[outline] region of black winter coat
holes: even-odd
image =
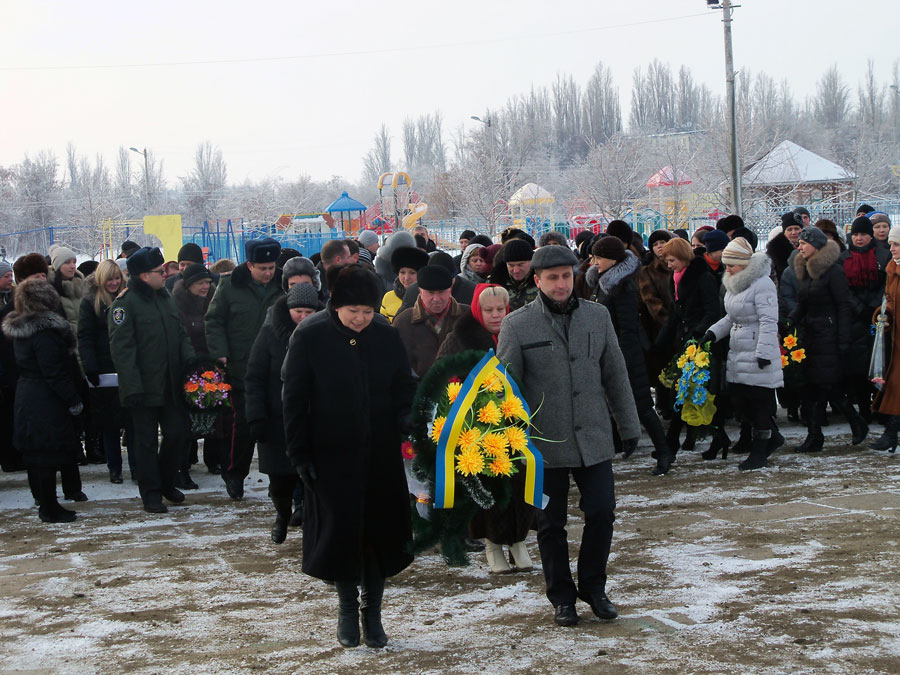
[[[800,255],[795,256],[793,263],[798,285],[798,303],[791,315],[792,322],[802,329],[802,345],[806,351],[804,374],[808,385],[831,386],[841,383],[843,375],[843,358],[849,353],[850,343],[851,305],[849,289],[843,267],[839,260],[841,251],[835,242],[831,241],[807,260]]]
[[[265,420],[267,428],[267,437],[258,441],[260,471],[270,475],[295,476],[295,471],[287,457],[283,415],[281,371],[291,335],[296,325],[291,318],[286,297],[281,297],[270,309],[251,350],[245,377],[245,398],[246,418],[248,423]]]
[[[626,257],[601,275],[595,266],[588,265],[582,276],[581,296],[604,305],[609,312],[622,354],[624,358],[636,407],[639,414],[654,408],[643,350],[649,346],[640,321],[637,279],[641,269],[640,261],[632,251],[626,251]]]
[[[0,336],[0,386],[5,387],[14,388],[18,377],[18,370],[15,361],[15,357],[13,343],[14,342],[4,334]],[[14,311],[14,305],[11,303],[0,308],[0,325],[6,316]]]
[[[93,274],[86,279],[87,292],[80,302],[77,338],[83,368],[85,373],[111,373],[116,372],[110,350],[108,323],[108,306],[101,304],[101,310],[99,314],[95,311],[94,304],[97,288]]]
[[[660,334],[658,342],[665,344],[671,339],[676,351],[680,353],[685,342],[690,339],[700,339],[710,326],[721,317],[718,286],[704,258],[693,258],[689,264],[680,280],[676,293],[674,278],[669,282],[673,297],[677,297],[674,303],[674,309],[665,328]]]
[[[796,249],[782,232],[775,236],[767,245],[766,252],[770,259],[772,264],[772,271],[777,285],[788,266],[790,256]]]
[[[4,335],[14,340],[14,349],[19,375],[16,389],[14,443],[28,466],[55,466],[75,463],[80,446],[76,418],[67,411],[82,402],[80,395],[81,375],[76,356],[76,337],[69,322],[51,310],[22,315],[12,312],[3,322]]]
[[[848,268],[848,261],[855,254],[866,254],[870,251],[874,251],[876,270],[875,277],[865,284],[850,285],[852,280],[848,277],[851,310],[850,321],[850,350],[844,362],[844,371],[847,375],[858,376],[867,376],[869,367],[874,338],[871,331],[872,321],[876,308],[880,308],[885,291],[886,269],[891,259],[890,251],[878,246],[874,238],[867,247],[858,248],[850,244],[847,250],[841,253],[840,260],[845,269],[845,275]]]
[[[374,558],[383,576],[396,575],[413,561],[408,549],[411,533],[409,493],[401,455],[401,422],[409,414],[415,387],[405,349],[395,329],[384,321],[375,320],[359,334],[343,326],[332,309],[328,309],[304,321],[292,336],[282,372],[287,454],[294,466],[311,461],[318,477],[305,497],[302,572],[324,580],[360,580],[362,572],[363,551]]]
[[[212,284],[206,297],[201,297],[191,293],[185,286],[183,280],[179,279],[173,284],[172,295],[195,353],[199,355],[209,355],[205,330],[205,315],[214,295],[216,287]]]

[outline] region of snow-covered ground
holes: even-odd
[[[39,523],[22,474],[0,474],[0,672],[144,673],[319,672],[530,673],[585,672],[900,672],[900,593],[897,582],[900,523],[900,456],[847,447],[848,428],[833,424],[826,453],[807,457],[782,448],[766,470],[740,475],[736,466],[741,456],[704,463],[697,452],[682,453],[668,477],[651,477],[646,445],[628,461],[617,461],[617,520],[608,591],[621,613],[616,622],[600,622],[580,603],[581,624],[568,630],[554,626],[540,572],[491,577],[480,555],[466,568],[448,568],[434,551],[417,559],[412,566],[389,582],[385,599],[385,624],[391,642],[386,650],[342,649],[335,639],[335,598],[330,586],[300,574],[300,532],[292,529],[285,544],[274,546],[268,534],[272,518],[264,476],[251,473],[244,502],[230,502],[219,478],[197,467],[194,476],[202,489],[189,494],[186,504],[157,517],[142,512],[134,484],[109,485],[104,466],[82,467],[88,502],[74,505],[80,516],[74,524],[49,526]],[[573,486],[569,532],[574,561],[582,527]],[[532,535],[528,544],[536,563],[539,555]],[[802,430],[788,429],[789,444]]]

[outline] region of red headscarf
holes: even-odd
[[[498,284],[478,283],[473,294],[471,309],[471,313],[478,323],[490,333],[490,331],[487,327],[484,322],[482,311],[480,304],[480,295],[487,289],[493,287],[501,287]],[[498,342],[498,334],[491,333],[496,346]],[[509,310],[509,307],[507,303],[507,314]]]

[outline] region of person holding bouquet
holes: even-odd
[[[317,290],[310,283],[298,283],[291,287],[287,295],[280,298],[269,308],[266,318],[250,352],[245,379],[246,393],[246,414],[251,436],[258,444],[260,472],[269,475],[269,495],[276,509],[276,519],[271,532],[272,540],[278,545],[285,540],[292,513],[292,496],[300,481],[285,453],[284,416],[282,402],[282,389],[281,370],[292,333],[298,325],[321,308]]]
[[[535,509],[521,498],[525,491],[525,471],[520,471],[513,475],[512,497],[506,509],[495,506],[490,509],[479,511],[470,523],[469,537],[473,539],[485,539],[485,552],[492,575],[514,572],[504,554],[503,546],[508,546],[516,568],[520,571],[529,571],[534,567],[524,542],[529,531],[536,526]],[[509,312],[509,292],[498,284],[477,284],[473,297],[470,314],[463,315],[439,348],[437,358],[470,350],[475,350],[483,354],[490,349],[496,350],[498,337],[503,319]]]
[[[118,374],[119,394],[122,405],[130,410],[134,427],[134,441],[139,488],[145,512],[165,513],[168,509],[162,502],[163,497],[175,504],[184,502],[184,494],[173,485],[187,446],[188,423],[182,396],[182,376],[188,361],[195,355],[173,299],[164,286],[163,269],[165,261],[159,249],[144,247],[131,254],[127,261],[129,276],[127,290],[115,300],[108,314],[111,356]],[[162,432],[162,444],[158,440],[159,428]]]
[[[752,448],[748,457],[738,467],[743,471],[766,467],[770,450],[774,449],[773,436],[773,418],[775,414],[775,389],[783,385],[782,365],[778,333],[778,299],[776,287],[770,276],[771,260],[765,252],[754,253],[752,247],[745,239],[738,237],[730,242],[723,251],[722,261],[726,270],[724,278],[726,316],[711,326],[700,342],[715,342],[730,335],[730,346],[727,359],[726,378],[734,408],[749,417],[752,427]]]
[[[890,354],[885,354],[887,366],[882,387],[876,397],[873,410],[886,417],[884,431],[881,437],[869,445],[869,449],[895,452],[898,442],[898,432],[900,432],[900,377],[897,372],[900,367],[900,340],[893,331],[897,315],[897,308],[900,308],[900,226],[895,226],[890,229],[888,240],[890,248],[891,259],[886,268],[886,279],[885,296],[886,302],[885,333],[893,335],[890,345]],[[877,320],[881,310],[879,306],[873,321]]]
[[[365,643],[371,647],[384,647],[388,640],[381,622],[381,605],[386,577],[394,576],[407,567],[413,559],[409,551],[412,534],[408,487],[400,447],[416,387],[404,346],[396,330],[377,315],[384,291],[378,276],[363,264],[330,267],[327,284],[331,294],[327,310],[304,321],[291,337],[282,372],[282,400],[288,457],[304,484],[304,522],[302,572],[334,584],[338,597],[338,641],[345,647],[357,647],[360,641],[360,613]]]

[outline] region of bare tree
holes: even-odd
[[[813,105],[815,119],[828,128],[835,128],[842,124],[848,117],[850,110],[849,88],[845,84],[836,64],[834,64],[826,72],[817,84],[817,90]]]
[[[611,70],[602,63],[598,63],[595,67],[594,72],[586,85],[582,101],[582,130],[587,139],[589,149],[604,144],[606,141],[622,131],[622,120],[618,89],[615,87]]]

